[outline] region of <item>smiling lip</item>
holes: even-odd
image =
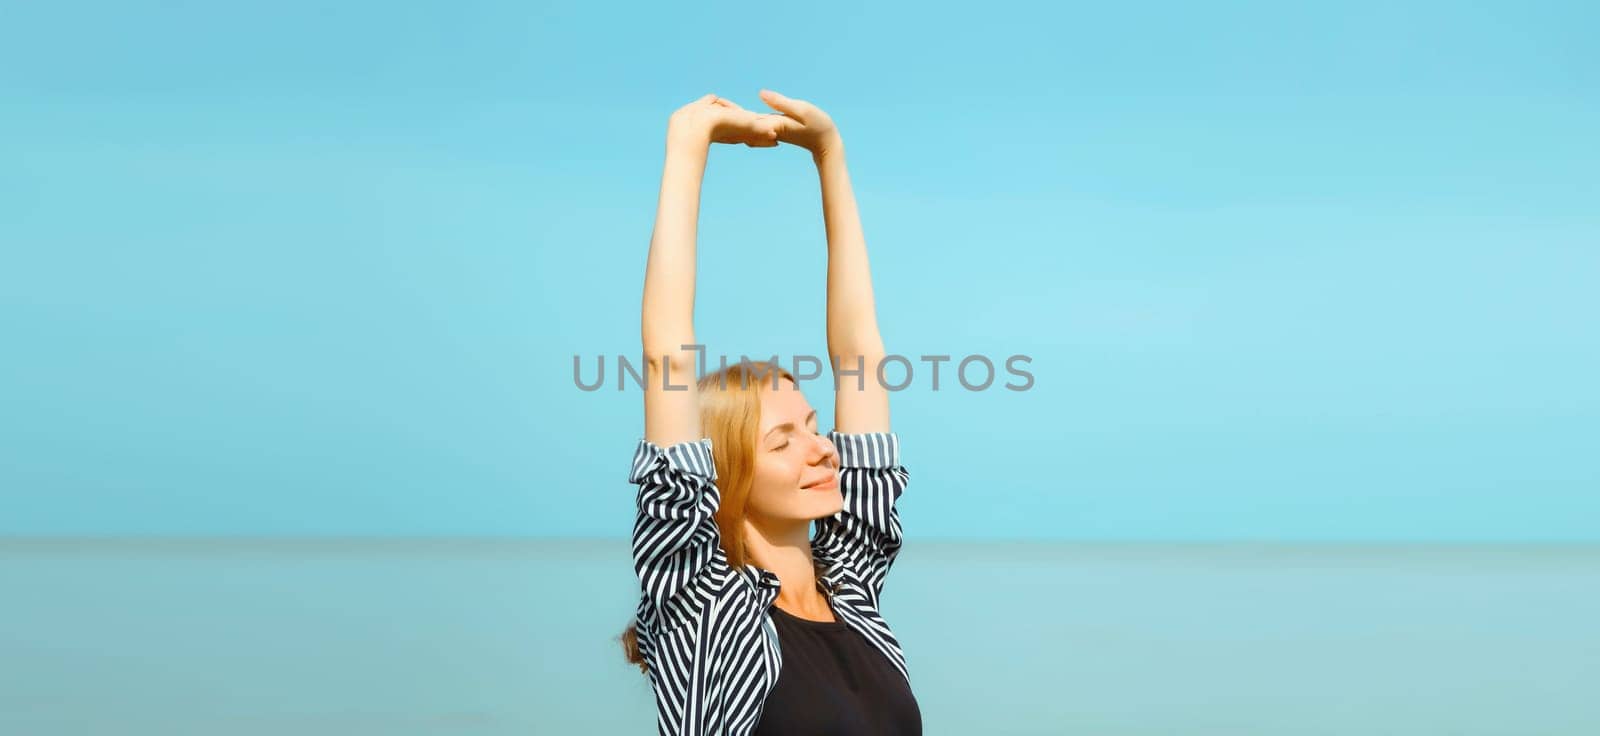
[[[830,490],[838,488],[838,479],[836,476],[828,479],[828,480],[801,487],[807,490]]]

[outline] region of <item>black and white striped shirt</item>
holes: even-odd
[[[637,640],[656,698],[660,736],[747,736],[757,725],[765,698],[777,679],[782,662],[777,631],[769,612],[781,585],[776,574],[752,564],[733,571],[722,548],[715,516],[720,500],[709,437],[662,447],[640,438],[628,480],[639,486],[632,550],[642,595],[637,610]],[[892,432],[844,433],[828,432],[838,452],[843,510],[817,522],[811,544],[815,560],[827,570],[818,578],[829,594],[836,616],[858,632],[910,682],[900,644],[878,611],[883,582],[901,547],[902,537],[896,502],[908,484],[909,472],[900,464],[898,436]]]

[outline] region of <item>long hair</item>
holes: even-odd
[[[720,533],[720,544],[731,568],[738,572],[750,561],[745,546],[744,520],[749,492],[753,486],[760,417],[760,390],[780,379],[795,381],[791,373],[775,362],[755,363],[742,361],[705,375],[697,381],[699,411],[704,435],[712,440],[712,452],[720,501],[715,520]],[[626,659],[648,674],[648,667],[639,650],[636,617],[620,636]]]

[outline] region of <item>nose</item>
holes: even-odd
[[[837,452],[830,440],[824,435],[815,435],[816,439],[816,443],[819,453],[816,464],[822,465],[837,466]]]

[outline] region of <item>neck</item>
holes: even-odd
[[[818,578],[810,543],[810,521],[765,522],[748,517],[745,520],[746,550],[754,564],[773,573],[779,578],[781,585],[775,604],[786,611],[816,618],[827,618],[830,610],[827,598],[818,587]]]

